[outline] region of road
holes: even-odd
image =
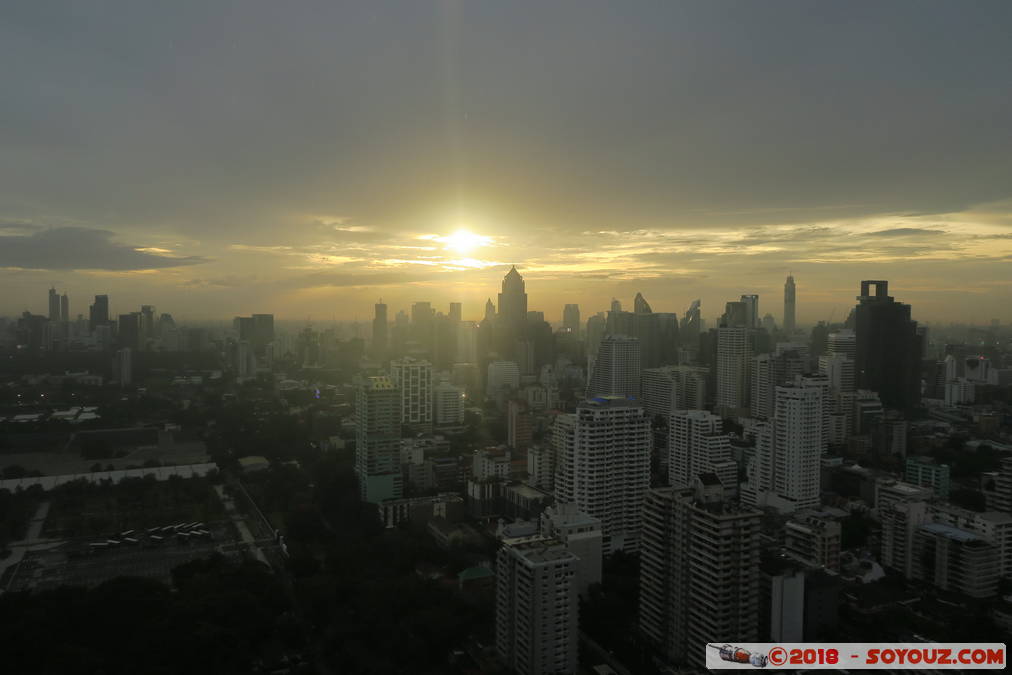
[[[50,502],[46,501],[39,505],[29,524],[25,539],[10,544],[12,554],[7,559],[0,561],[0,578],[9,567],[20,565],[27,551],[33,548],[43,548],[61,543],[57,540],[40,539],[40,535],[50,508]],[[16,574],[11,576],[11,582],[15,578]]]

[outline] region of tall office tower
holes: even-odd
[[[749,373],[752,355],[752,345],[748,329],[742,326],[721,326],[717,330],[716,406],[721,413],[730,416],[744,414],[749,404]]]
[[[540,517],[539,529],[542,536],[558,538],[579,559],[576,577],[579,594],[585,594],[590,585],[602,582],[602,533],[600,521],[582,512],[573,504],[558,503],[545,508]]]
[[[692,302],[686,311],[681,321],[680,332],[680,339],[683,345],[696,346],[698,342],[702,327],[701,312],[701,301],[697,299]]]
[[[90,306],[89,313],[89,332],[94,332],[97,326],[104,325],[109,323],[109,300],[108,295],[96,295],[94,303]]]
[[[705,665],[705,645],[709,642],[749,642],[758,640],[759,596],[760,511],[749,508],[740,508],[724,501],[715,476],[705,474],[689,488],[663,488],[648,491],[645,500],[642,550],[641,554],[639,624],[642,635],[671,662],[701,668]]]
[[[485,307],[484,320],[489,321],[494,320],[496,316],[496,309],[490,298],[488,298]]]
[[[68,323],[70,319],[69,298],[67,294],[63,293],[60,299],[60,321],[64,323]]]
[[[128,346],[120,349],[116,352],[115,373],[117,379],[121,387],[125,387],[131,385],[133,380],[132,375],[132,351]]]
[[[414,426],[427,426],[432,424],[432,379],[433,367],[429,361],[407,357],[390,362],[390,378],[399,391],[401,400],[401,423]]]
[[[613,298],[610,305],[610,312],[622,312],[622,305],[620,300]]]
[[[715,474],[721,482],[725,497],[733,497],[737,492],[738,468],[733,459],[729,436],[723,432],[723,421],[720,416],[703,410],[679,410],[670,415],[668,433],[668,483],[675,487],[691,487],[698,476],[705,473]]]
[[[842,329],[828,335],[827,340],[827,355],[841,355],[853,360],[856,358],[856,336],[853,330],[847,329]]]
[[[255,354],[249,341],[245,340],[240,340],[236,345],[236,371],[237,377],[240,382],[253,378],[256,374],[256,361]]]
[[[843,354],[834,353],[819,357],[819,373],[827,377],[834,392],[852,393],[855,388],[855,380],[854,361]]]
[[[454,322],[458,322],[462,320],[462,304],[458,302],[451,302],[449,305],[449,310],[448,317],[450,321]]]
[[[145,351],[148,349],[148,343],[156,337],[155,332],[155,307],[150,305],[142,305],[139,317],[139,341],[141,349]]]
[[[126,347],[135,351],[138,349],[140,334],[140,313],[135,312],[127,314],[120,314],[118,320],[117,341],[120,347]]]
[[[371,503],[379,503],[387,499],[396,499],[402,496],[402,478],[399,459],[400,439],[401,395],[394,382],[387,376],[367,377],[358,385],[356,399],[356,473],[358,478],[361,500]]]
[[[920,371],[921,337],[917,331],[917,322],[911,320],[911,309],[909,305],[897,302],[888,293],[888,281],[861,281],[861,293],[854,311],[856,342],[855,367],[858,387],[878,392],[884,406],[902,410],[911,409],[920,403]],[[870,294],[870,286],[875,286],[875,295]]]
[[[60,320],[60,297],[54,287],[50,287],[48,294],[48,319],[55,322]]]
[[[680,336],[678,316],[674,313],[654,313],[658,326],[658,336],[659,344],[658,349],[659,365],[674,365],[680,363],[678,351]]]
[[[498,298],[498,316],[503,321],[519,335],[527,320],[528,302],[524,280],[514,265],[504,278]]]
[[[372,327],[372,350],[374,355],[380,357],[386,353],[388,344],[388,322],[387,305],[381,302],[374,304],[375,312]]]
[[[510,671],[522,675],[552,675],[578,672],[578,596],[576,574],[580,560],[558,539],[536,536],[526,538],[506,539],[497,553],[496,566],[496,646],[498,654]]]
[[[642,371],[641,388],[641,403],[651,416],[660,415],[666,417],[677,410],[698,410],[706,407],[707,399],[707,389],[706,384],[709,374],[709,368],[697,366],[663,366],[658,368],[646,369]]]
[[[415,348],[418,352],[429,356],[433,356],[435,325],[435,312],[430,303],[425,301],[412,303],[411,312],[411,320],[409,332],[411,341],[415,343]]]
[[[580,335],[580,312],[578,304],[565,304],[563,312],[563,327],[576,336]]]
[[[275,338],[274,329],[274,314],[254,314],[251,316],[252,322],[252,329],[251,342],[256,356],[261,357],[266,355],[268,349],[273,343]]]
[[[478,358],[478,326],[472,321],[462,321],[457,324],[456,358],[455,363],[476,363]]]
[[[557,501],[574,503],[581,511],[602,521],[605,551],[609,553],[618,550],[635,551],[638,545],[643,494],[649,487],[652,438],[650,420],[643,408],[622,398],[601,398],[578,405],[575,413],[558,416],[553,427],[553,440],[557,465],[555,483]]]
[[[794,331],[796,327],[796,288],[793,275],[789,275],[786,280],[784,288],[784,301],[783,328],[785,332],[790,333]]]
[[[436,425],[449,426],[462,424],[465,417],[465,388],[444,380],[436,384],[433,389],[434,410],[433,417]]]
[[[745,318],[746,326],[753,328],[759,328],[761,325],[759,311],[759,296],[756,294],[750,294],[746,295],[742,294],[740,301],[745,307]]]
[[[749,309],[747,304],[742,301],[730,301],[725,304],[725,311],[720,320],[720,327],[749,327]]]
[[[618,396],[635,399],[640,396],[641,365],[640,340],[620,335],[608,335],[601,341],[587,388],[587,398],[606,396]]]
[[[649,304],[641,293],[638,291],[634,299],[634,314],[649,314],[653,312]]]
[[[587,321],[587,343],[588,365],[591,365],[598,352],[600,344],[605,335],[606,327],[606,315],[602,312],[590,317]]]

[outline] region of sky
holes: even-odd
[[[72,314],[85,313],[93,294],[109,293],[114,314],[151,303],[181,319],[205,319],[268,311],[284,319],[369,319],[379,298],[395,312],[415,301],[464,302],[464,318],[478,318],[512,263],[525,275],[531,306],[558,320],[564,303],[579,302],[585,317],[641,290],[655,311],[682,312],[697,297],[710,318],[743,293],[760,293],[760,313],[781,317],[784,277],[792,272],[797,281],[799,322],[844,319],[864,279],[889,279],[891,292],[923,321],[1012,322],[1012,2],[775,0],[760,2],[437,1],[299,2],[258,1],[94,2],[33,1],[4,3],[0,21],[0,314],[45,313],[49,285],[69,293]]]

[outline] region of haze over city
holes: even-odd
[[[0,663],[12,675],[697,675],[705,670],[1004,670],[1012,628],[1012,7],[1008,1],[604,0],[110,1],[8,3],[0,9],[0,568]]]
[[[108,292],[125,307],[151,301],[185,318],[226,318],[241,312],[272,311],[280,318],[368,319],[378,298],[397,308],[418,300],[464,302],[466,318],[479,319],[484,301],[512,263],[524,271],[537,305],[556,321],[566,301],[604,310],[610,299],[645,292],[659,310],[680,312],[696,297],[714,319],[727,296],[742,287],[769,296],[792,271],[804,293],[798,319],[806,324],[846,314],[856,279],[889,277],[923,321],[984,321],[1004,315],[1010,298],[1012,239],[1009,20],[1008,3],[942,4],[925,13],[917,2],[639,3],[445,3],[319,4],[300,12],[280,3],[138,5],[125,2],[59,10],[28,2],[6,9],[0,31],[0,57],[17,66],[5,69],[0,166],[0,313],[20,314],[32,289],[51,283],[66,289],[80,312],[87,297]]]

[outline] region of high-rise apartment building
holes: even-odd
[[[390,367],[390,377],[399,391],[401,400],[401,424],[425,427],[432,424],[432,381],[433,367],[429,361],[410,357],[405,357],[391,362]]]
[[[643,636],[671,662],[701,668],[705,665],[705,645],[709,642],[748,642],[758,640],[759,613],[759,545],[761,511],[749,508],[740,508],[722,500],[716,477],[704,474],[692,487],[653,489],[646,494],[641,555],[639,625]]]
[[[641,366],[640,340],[622,335],[608,335],[601,341],[589,380],[587,390],[587,398],[607,396],[618,396],[635,399],[640,396]]]
[[[749,404],[750,386],[749,376],[752,356],[752,343],[749,329],[743,326],[722,326],[717,329],[716,407],[719,411],[728,416],[746,413]]]
[[[697,476],[704,473],[712,473],[720,479],[726,497],[733,497],[737,491],[738,468],[733,459],[729,436],[723,432],[723,421],[720,416],[703,410],[679,410],[670,415],[668,431],[668,483],[675,487],[692,487]]]
[[[920,402],[920,384],[921,336],[917,330],[917,322],[911,320],[911,309],[909,305],[897,302],[888,293],[888,281],[861,281],[861,294],[854,312],[856,342],[855,367],[858,387],[878,392],[884,407],[905,410],[915,407]],[[875,289],[874,296],[869,292],[873,285]]]
[[[577,586],[580,594],[584,594],[592,584],[601,583],[603,553],[601,524],[599,520],[582,512],[573,504],[557,503],[547,507],[540,516],[540,533],[544,536],[558,538],[573,553],[578,557],[577,570]]]
[[[434,385],[433,390],[433,418],[436,425],[441,426],[450,426],[463,424],[465,416],[465,388],[444,380]]]
[[[402,402],[400,392],[392,380],[386,376],[367,377],[358,385],[356,400],[356,469],[362,501],[379,503],[387,499],[396,499],[402,497],[403,485],[399,459],[400,451],[400,423]]]
[[[574,504],[581,511],[601,521],[606,553],[618,550],[636,550],[638,545],[643,495],[649,487],[652,437],[649,417],[639,405],[621,398],[599,398],[577,406],[575,413],[558,416],[553,427],[553,441],[556,459],[556,500]]]
[[[705,408],[707,404],[707,382],[709,371],[708,367],[682,365],[678,366],[665,366],[643,370],[641,378],[641,403],[650,415],[660,415],[666,417],[676,410],[684,409],[697,410]]]
[[[742,501],[754,506],[768,506],[785,513],[817,507],[820,499],[820,462],[824,444],[824,420],[822,412],[823,389],[818,386],[797,386],[776,387],[775,411],[773,419],[768,423],[755,424],[755,449],[747,470],[747,482],[742,492]]]
[[[579,560],[561,541],[540,536],[505,540],[496,557],[496,648],[500,657],[510,670],[518,675],[553,675],[578,672],[578,598],[576,574]]]

